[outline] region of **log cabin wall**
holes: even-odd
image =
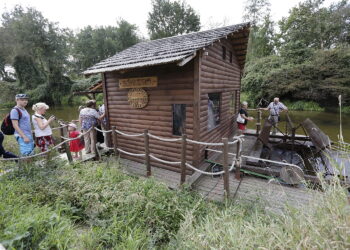
[[[199,140],[207,142],[221,142],[222,138],[233,134],[235,127],[234,114],[238,111],[241,74],[241,69],[238,63],[231,40],[224,39],[219,42],[217,42],[201,51],[200,65],[199,74],[200,74],[199,81],[200,104],[199,117],[200,130],[199,135]],[[210,130],[208,128],[208,93],[220,93],[220,123],[214,128]],[[201,146],[199,150],[198,158],[195,160],[200,162],[204,160],[204,155],[205,147]],[[235,94],[235,105],[234,110],[230,110],[230,103],[232,94]],[[223,46],[225,47],[226,51],[225,59],[223,59]],[[230,62],[230,53],[232,53],[232,62]]]
[[[170,138],[180,138],[172,134],[173,123],[172,104],[186,104],[186,119],[185,132],[190,139],[193,139],[193,94],[194,65],[193,61],[182,67],[173,64],[171,65],[158,66],[129,71],[123,74],[116,72],[109,72],[105,73],[105,90],[106,100],[108,107],[109,127],[115,126],[120,130],[127,133],[142,133],[146,128],[153,135]],[[151,76],[158,76],[158,86],[153,88],[144,88],[147,92],[149,96],[149,100],[148,104],[145,108],[139,109],[132,108],[128,102],[128,93],[129,89],[120,89],[117,81],[121,78],[144,77],[150,77]],[[180,161],[181,157],[181,142],[164,142],[150,138],[150,153],[161,159],[169,161]],[[134,153],[145,153],[144,141],[144,137],[126,137],[118,134],[117,139],[117,146],[124,150]],[[168,170],[180,171],[180,166],[167,165],[151,159],[151,165],[167,168]],[[194,153],[192,144],[187,144],[187,161],[192,162]],[[134,157],[123,154],[121,156],[128,159],[139,162],[144,163],[144,158],[140,157]]]

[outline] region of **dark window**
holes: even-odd
[[[236,104],[238,91],[233,91],[235,92],[231,92],[230,95],[229,110],[230,114],[235,114],[236,112]]]
[[[173,104],[173,135],[177,135],[180,136],[185,133],[185,129],[186,111],[186,104]]]
[[[224,46],[222,46],[222,57],[224,61],[226,58],[226,47]]]
[[[230,59],[230,63],[234,62],[233,61],[233,54],[231,50],[229,53]]]
[[[208,130],[210,130],[216,127],[220,122],[220,93],[209,93],[208,96]]]

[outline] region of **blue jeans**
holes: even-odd
[[[20,152],[22,156],[28,156],[32,154],[33,154],[34,150],[34,142],[32,136],[28,136],[28,137],[30,140],[30,142],[26,143],[22,137],[16,136],[15,137],[19,145]]]

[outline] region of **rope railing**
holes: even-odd
[[[105,130],[99,129],[96,127],[95,126],[95,130],[103,133],[110,133],[114,130]]]
[[[63,126],[51,128],[51,130],[55,130],[67,127],[69,125],[61,125]]]
[[[171,142],[181,141],[183,139],[179,138],[169,138],[159,137],[154,135],[150,133],[148,133],[149,137],[160,140],[160,141]]]
[[[4,158],[0,159],[0,161],[13,161],[24,160],[34,158],[40,156],[45,155],[58,148],[64,144],[66,143],[80,138],[86,134],[91,131],[92,128],[89,129],[89,130],[84,133],[83,133],[78,136],[74,138],[65,138],[65,141],[62,142],[56,145],[48,150],[47,151],[32,155],[27,156],[23,156],[14,158]]]
[[[124,135],[122,136],[133,137],[137,137],[144,136],[144,133],[134,134],[125,133],[121,131],[116,129],[115,131],[119,134]]]
[[[195,171],[205,175],[209,175],[211,176],[216,175],[220,175],[225,173],[225,171],[224,170],[217,172],[209,172],[201,170],[186,162],[186,166]],[[233,161],[229,169],[229,173],[230,172],[236,168],[234,167],[237,161],[237,159],[233,159]]]
[[[149,156],[153,159],[166,164],[175,165],[179,165],[182,163],[180,162],[175,162],[163,160],[151,154]]]

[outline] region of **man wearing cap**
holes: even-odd
[[[14,134],[17,141],[19,145],[20,152],[22,156],[27,156],[33,153],[34,149],[34,143],[32,135],[30,118],[29,114],[25,108],[28,103],[28,98],[29,98],[27,94],[18,94],[15,96],[16,100],[16,106],[11,110],[10,115],[15,132]]]

